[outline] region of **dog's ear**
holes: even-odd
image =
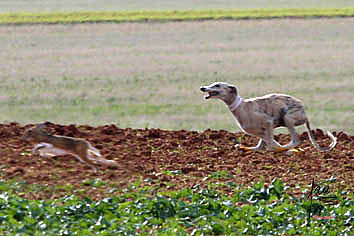
[[[231,92],[236,94],[237,96],[237,88],[235,86],[231,85],[228,86],[228,87],[231,91]]]

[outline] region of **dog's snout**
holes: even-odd
[[[207,91],[205,90],[207,89],[203,86],[204,87],[200,87],[200,90],[203,92]]]

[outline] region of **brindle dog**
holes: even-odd
[[[270,94],[263,96],[244,100],[239,96],[237,87],[223,82],[216,82],[208,86],[201,86],[200,91],[208,93],[205,99],[216,98],[221,100],[227,105],[234,116],[239,126],[243,132],[256,136],[260,138],[258,145],[254,147],[246,147],[241,145],[237,145],[238,149],[249,150],[272,150],[278,152],[288,150],[297,146],[300,144],[300,140],[296,132],[294,127],[305,124],[307,129],[308,135],[313,146],[320,151],[328,151],[335,147],[337,141],[331,132],[327,131],[327,135],[331,138],[332,142],[328,147],[322,147],[317,144],[311,130],[309,122],[304,109],[304,104],[299,100],[291,96],[282,94]],[[291,138],[291,142],[285,145],[281,145],[274,140],[273,129],[285,126],[289,131]]]

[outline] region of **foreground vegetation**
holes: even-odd
[[[211,189],[201,189],[197,186],[174,192],[157,192],[138,183],[133,184],[120,195],[112,196],[99,201],[93,201],[88,198],[80,199],[73,194],[56,200],[30,200],[20,197],[23,185],[16,183],[10,183],[0,182],[0,233],[4,235],[20,233],[22,235],[110,235],[114,234],[127,235],[184,235],[188,233],[192,235],[219,234],[234,235],[244,234],[249,235],[294,235],[298,234],[315,235],[349,235],[354,229],[354,205],[353,194],[338,191],[334,193],[338,200],[332,205],[327,205],[321,210],[312,212],[309,222],[308,215],[311,201],[305,196],[296,198],[286,193],[287,186],[275,178],[270,186],[259,183],[248,189],[244,189],[234,186],[237,190],[235,194],[231,196],[223,195]],[[312,209],[316,209],[324,203],[314,200],[312,204]]]
[[[232,10],[198,10],[156,11],[128,11],[106,12],[82,12],[60,13],[10,13],[0,14],[0,24],[10,24],[49,23],[53,24],[60,23],[86,23],[109,22],[134,22],[157,21],[175,21],[198,20],[236,19],[268,19],[273,18],[296,17],[300,18],[309,17],[350,17],[354,16],[354,8],[332,8],[328,9],[318,8],[311,8],[307,9],[254,9]]]

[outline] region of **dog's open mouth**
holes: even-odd
[[[208,99],[214,96],[216,96],[220,93],[216,91],[212,91],[208,92],[208,95],[204,97],[206,98],[204,99]]]

